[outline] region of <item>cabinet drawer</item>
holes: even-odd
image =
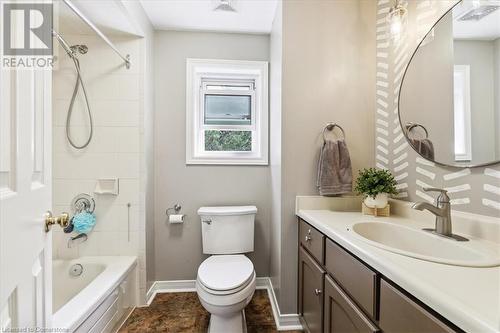
[[[320,263],[323,264],[324,262],[324,240],[325,236],[317,230],[302,220],[300,220],[299,235],[300,244],[311,253],[314,258]]]
[[[325,247],[325,265],[327,270],[334,278],[338,282],[342,288],[347,291],[357,304],[369,315],[375,319],[376,307],[376,273],[374,272],[331,240],[327,239]]]
[[[382,279],[381,283],[380,300],[380,319],[379,324],[384,333],[418,333],[422,332],[437,333],[450,333],[455,331],[437,318],[432,314]]]
[[[299,247],[299,310],[308,332],[313,333],[321,333],[323,330],[322,326],[323,322],[323,296],[324,278],[325,272],[307,252],[301,247]]]
[[[343,333],[347,332],[372,333],[377,333],[381,331],[371,321],[330,277],[326,275],[325,282],[324,317],[324,333]]]

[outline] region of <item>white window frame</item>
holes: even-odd
[[[252,165],[268,165],[268,63],[264,61],[243,61],[227,60],[193,59],[187,58],[186,108],[186,164]],[[204,120],[204,94],[245,95],[251,96],[252,105],[251,116],[251,125],[205,125]],[[209,129],[224,130],[245,130],[252,131],[252,150],[247,152],[243,151],[205,151],[204,131]],[[229,82],[233,85],[251,86],[249,90],[215,89],[206,89],[210,85],[220,85]]]
[[[454,149],[455,155],[455,161],[460,161],[464,162],[472,160],[472,145],[471,112],[471,103],[470,80],[470,65],[454,65],[454,139],[455,145]],[[459,112],[463,114],[463,131],[459,131],[456,123],[457,113],[457,105],[462,105],[464,109]],[[456,145],[458,136],[462,138],[464,142],[464,148],[463,146],[464,153],[457,152]],[[461,77],[459,85],[461,85],[460,89],[457,89],[457,76]]]

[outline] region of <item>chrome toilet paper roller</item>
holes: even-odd
[[[173,207],[169,208],[166,210],[166,214],[168,218],[168,222],[171,223],[175,224],[176,223],[183,223],[186,216],[185,214],[179,214],[182,208],[179,204],[175,204]],[[172,210],[174,213],[175,214],[170,213]]]

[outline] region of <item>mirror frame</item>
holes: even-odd
[[[494,161],[483,163],[474,164],[472,163],[460,165],[448,164],[434,160],[429,159],[421,154],[414,148],[405,132],[405,128],[402,121],[401,110],[401,92],[402,92],[407,72],[416,54],[424,41],[427,37],[441,20],[452,11],[457,6],[463,1],[459,0],[449,9],[436,21],[418,44],[415,50],[411,56],[406,67],[401,81],[400,88],[398,94],[398,104],[397,102],[399,123],[403,132],[403,134],[409,146],[421,157],[435,164],[443,167],[464,168],[476,168],[490,166],[495,165],[500,163],[500,159]]]

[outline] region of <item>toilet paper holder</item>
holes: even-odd
[[[178,204],[173,205],[175,206],[166,209],[166,215],[169,216],[172,214],[169,212],[173,210],[176,213],[174,214],[178,214],[182,208],[182,206]]]
[[[166,213],[168,222],[171,223],[183,223],[186,216],[185,214],[179,214],[179,213],[182,208],[179,204],[175,204],[173,207],[167,208]],[[172,215],[171,211],[175,211],[174,212]]]

